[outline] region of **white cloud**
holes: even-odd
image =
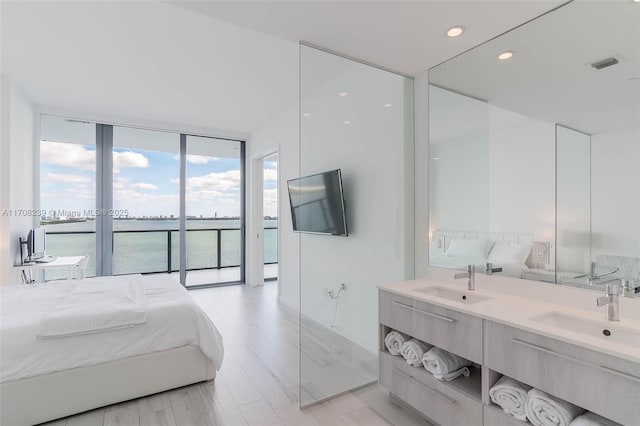
[[[186,161],[192,164],[196,164],[200,165],[209,163],[210,161],[214,161],[219,159],[216,157],[205,156],[195,155],[186,155]]]
[[[48,184],[66,183],[77,184],[84,184],[89,183],[92,181],[90,177],[83,175],[70,174],[52,173],[47,173],[42,179],[43,183]]]
[[[149,159],[142,154],[130,151],[119,152],[113,151],[113,172],[118,173],[121,168],[145,168],[149,167]]]
[[[276,182],[277,180],[278,175],[277,173],[277,169],[264,169],[263,172],[263,178],[265,182]]]
[[[219,157],[204,156],[187,154],[186,156],[186,160],[187,162],[192,164],[203,165],[209,163],[210,161],[214,161],[219,160]],[[174,159],[179,160],[180,156],[175,154]]]
[[[115,177],[113,183],[113,188],[114,190],[118,189],[122,189],[126,188],[129,183],[128,179],[121,177]]]
[[[75,144],[42,141],[40,151],[40,158],[43,163],[62,166],[84,170],[88,170],[95,171],[95,150],[87,150],[84,146]]]
[[[43,141],[42,140],[40,150],[40,157],[42,162],[46,164],[55,165],[77,169],[95,171],[96,167],[96,151],[87,149],[85,146],[75,144]],[[113,151],[113,172],[118,174],[121,168],[144,168],[149,167],[149,161],[147,157],[142,154],[131,151],[118,152]]]
[[[277,187],[273,189],[267,189],[263,191],[263,212],[265,216],[278,216],[278,192]]]
[[[136,183],[129,185],[133,188],[145,190],[158,190],[159,188],[158,186],[153,184],[147,183]]]
[[[240,170],[232,170],[224,172],[214,172],[204,175],[187,178],[187,189],[206,191],[227,191],[240,188]]]

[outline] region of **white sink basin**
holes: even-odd
[[[640,330],[630,327],[626,327],[615,322],[599,322],[552,311],[530,318],[530,320],[568,331],[600,339],[604,342],[611,342],[637,348],[640,347]]]
[[[438,286],[431,286],[429,287],[415,289],[415,291],[448,300],[465,304],[472,304],[488,300],[491,298],[478,295],[471,291],[460,291]]]

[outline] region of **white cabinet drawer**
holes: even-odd
[[[492,322],[485,321],[485,365],[489,368],[530,385],[622,424],[629,425],[638,424],[640,417],[640,365],[549,338]]]
[[[380,383],[394,395],[412,406],[431,420],[443,426],[456,426],[463,425],[467,426],[482,425],[482,404],[480,400],[476,400],[456,390],[449,385],[436,380],[424,369],[410,366],[400,357],[396,357],[384,352],[380,352],[381,360]]]
[[[482,348],[483,320],[478,318],[451,310],[384,291],[380,291],[379,303],[380,321],[384,325],[451,352],[477,363],[482,364]]]

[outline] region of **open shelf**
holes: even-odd
[[[479,402],[482,402],[481,391],[481,373],[480,369],[473,367],[469,367],[470,373],[469,377],[462,376],[448,382],[435,379],[432,374],[422,367],[415,367],[408,365],[402,356],[394,356],[385,350],[380,352],[381,361],[388,359],[394,368],[409,373],[419,381],[428,386],[443,386],[448,387],[469,397]]]
[[[489,405],[485,405],[485,423],[494,426],[524,426],[528,425],[531,426],[531,423],[524,421],[519,420],[503,411],[502,408],[492,403]]]

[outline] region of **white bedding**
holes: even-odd
[[[107,285],[111,282],[130,279],[126,277],[103,277],[71,282],[61,281],[44,284],[1,287],[0,336],[0,379],[2,383],[74,368],[102,363],[189,345],[198,346],[213,363],[217,371],[220,367],[224,354],[222,337],[209,318],[192,299],[187,290],[166,275],[140,276],[145,295],[146,322],[133,327],[96,333],[48,339],[37,338],[36,333],[41,319],[50,312],[78,285],[82,285],[84,281]]]
[[[431,266],[460,270],[465,270],[469,264],[475,265],[477,272],[484,272],[486,265],[486,263],[491,262],[494,268],[502,267],[504,271],[495,274],[499,276],[506,276],[522,278],[524,270],[528,269],[525,265],[519,264],[516,262],[496,262],[483,257],[461,256],[449,256],[445,254],[432,251],[429,252],[429,262]]]
[[[54,338],[58,337],[101,332],[140,325],[146,321],[144,288],[140,279],[142,275],[128,275],[121,278],[109,280],[105,285],[104,278],[93,280],[87,280],[81,285],[77,285],[61,302],[55,309],[44,316],[40,322],[37,333],[38,338]]]

